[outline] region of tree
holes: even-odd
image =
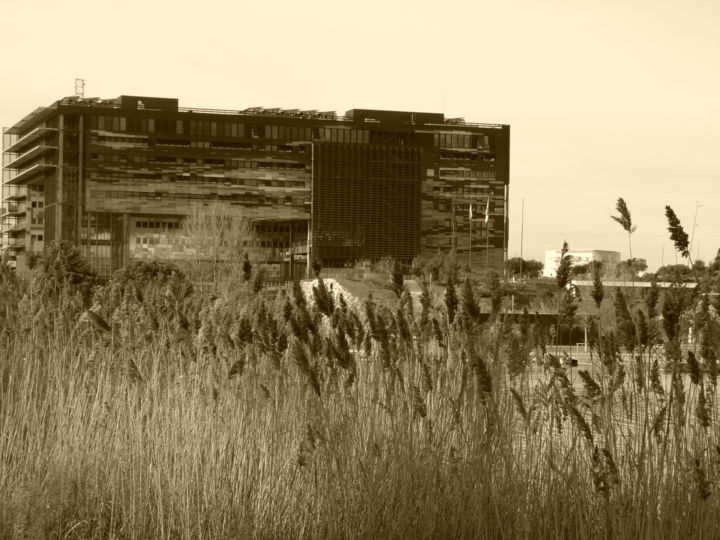
[[[523,274],[531,279],[536,279],[540,277],[544,268],[544,264],[542,262],[535,260],[531,259],[529,260],[525,260],[523,266]]]
[[[677,264],[672,265],[666,265],[659,268],[655,274],[658,281],[667,282],[679,282],[677,283],[692,281],[694,278],[692,271],[687,265]]]
[[[636,276],[643,272],[647,271],[648,266],[646,260],[642,258],[631,258],[626,261],[626,265],[632,274]]]
[[[589,264],[583,264],[579,265],[576,265],[572,267],[571,272],[572,276],[577,277],[581,276],[585,276],[589,271]]]
[[[641,258],[632,258],[617,263],[614,269],[614,276],[621,279],[626,279],[628,278],[633,279],[643,272],[647,271],[647,263],[645,259]]]
[[[708,271],[708,267],[704,260],[697,260],[693,261],[692,268],[693,273],[699,278],[704,277]]]
[[[506,272],[509,277],[527,277],[531,279],[537,279],[540,275],[543,269],[543,263],[533,259],[528,260],[518,257],[514,257],[507,260],[505,264],[505,268]]]
[[[718,249],[717,253],[713,261],[708,267],[708,272],[713,275],[719,272],[720,272],[720,249]]]
[[[561,250],[560,263],[556,272],[556,281],[558,288],[562,289],[570,282],[570,275],[573,264],[571,255],[568,255],[569,248],[568,244],[565,240]]]
[[[183,232],[186,236],[187,246],[190,250],[191,259],[186,262],[189,274],[193,280],[211,284],[216,289],[222,281],[231,281],[247,273],[246,257],[250,251],[255,239],[254,229],[249,219],[245,217],[239,209],[212,202],[209,206],[195,206],[183,222]]]

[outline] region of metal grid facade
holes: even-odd
[[[312,229],[314,255],[329,266],[341,266],[345,263],[367,259],[376,260],[389,255],[408,262],[420,252],[421,237],[420,222],[420,206],[422,175],[422,149],[409,147],[332,144],[316,144],[313,148]]]

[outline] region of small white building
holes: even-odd
[[[584,265],[594,261],[602,262],[605,266],[611,266],[620,262],[621,253],[616,251],[596,250],[571,250],[566,253],[572,257],[573,265]],[[548,277],[555,277],[560,263],[561,250],[549,250],[545,251],[543,276]]]

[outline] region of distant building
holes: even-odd
[[[584,265],[594,261],[602,262],[605,266],[611,266],[620,262],[620,252],[615,251],[597,250],[572,250],[566,253],[572,257],[573,265]],[[545,251],[543,276],[548,277],[555,277],[560,263],[561,254],[561,250],[549,250]]]
[[[78,246],[93,269],[105,275],[138,258],[182,259],[192,257],[181,225],[193,208],[215,201],[239,209],[252,223],[257,239],[250,248],[263,251],[262,259],[275,266],[277,275],[288,278],[306,269],[296,262],[318,258],[326,268],[391,256],[408,264],[416,255],[430,256],[455,250],[461,262],[470,262],[475,272],[502,271],[508,246],[509,125],[477,124],[435,113],[352,109],[341,117],[332,112],[272,109],[217,110],[179,107],[177,99],[125,95],[115,99],[66,98],[37,109],[3,132],[3,160],[1,246],[7,259],[20,267],[30,254],[41,254],[49,241],[66,240]]]

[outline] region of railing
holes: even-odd
[[[77,106],[97,107],[112,108],[120,108],[120,103],[114,99],[86,99],[74,97],[66,97],[59,100],[60,105]]]
[[[34,177],[35,175],[48,169],[57,166],[50,163],[40,162],[42,163],[37,163],[28,168],[17,171],[6,180],[6,184],[18,184],[29,179]]]
[[[486,123],[482,123],[464,122],[461,124],[450,122],[447,121],[453,119],[446,119],[443,124],[429,123],[424,125],[432,126],[453,127],[472,127],[488,129],[502,129],[508,127],[508,125],[502,124]]]
[[[15,153],[15,150],[20,149],[32,142],[41,138],[48,133],[53,132],[58,132],[57,128],[53,128],[42,126],[31,131],[15,141],[5,149],[5,152],[10,153]]]
[[[2,230],[8,233],[12,233],[24,231],[27,229],[27,220],[22,219],[12,223],[2,224]]]
[[[19,248],[25,248],[26,244],[26,242],[24,238],[9,238],[5,240],[5,246],[18,249]]]
[[[3,192],[3,200],[21,200],[27,198],[27,188],[24,186],[9,185],[5,185]],[[7,180],[11,180],[10,176]],[[12,177],[17,176],[13,174]]]
[[[57,150],[57,147],[48,145],[38,145],[23,153],[17,156],[10,162],[5,167],[9,169],[19,169],[19,165],[38,157],[48,152]]]
[[[299,111],[276,108],[253,107],[241,110],[213,109],[197,107],[178,107],[178,112],[191,113],[224,115],[245,116],[261,116],[309,119],[342,122],[359,122],[351,117],[338,115],[332,111]],[[66,105],[111,108],[116,109],[121,108],[120,103],[113,99],[82,99],[71,97],[67,97],[60,100],[60,105]],[[422,125],[431,126],[454,127],[468,127],[490,129],[502,129],[509,126],[503,124],[467,122],[463,120],[461,124],[458,119],[448,118],[442,123],[427,123]]]
[[[1,216],[8,216],[24,214],[27,210],[26,205],[22,203],[13,202],[15,203],[9,203],[3,206]]]

